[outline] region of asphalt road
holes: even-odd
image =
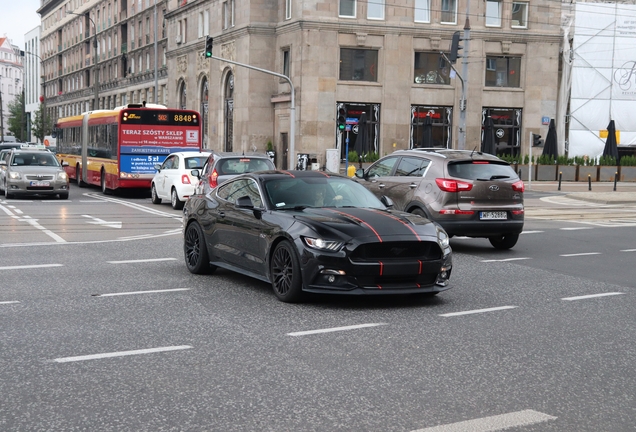
[[[518,245],[510,251],[495,251],[486,240],[452,238],[455,255],[451,289],[432,299],[408,297],[379,298],[315,297],[301,305],[278,303],[267,284],[221,270],[212,276],[191,276],[181,259],[180,213],[167,205],[153,206],[147,197],[104,197],[96,190],[73,187],[70,200],[0,200],[0,431],[475,431],[498,430],[537,431],[630,431],[636,423],[635,318],[636,209],[624,204],[624,217],[615,218],[616,209],[583,202],[560,204],[564,194],[531,191],[526,195],[529,217]],[[596,217],[555,220],[544,212],[557,206]]]

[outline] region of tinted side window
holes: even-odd
[[[457,163],[449,163],[448,167],[448,171],[451,176],[464,179],[475,180],[479,179],[484,180],[513,178],[517,178],[517,175],[512,167],[504,163],[491,162],[485,163],[463,162],[459,162]]]
[[[413,157],[403,157],[399,163],[394,176],[400,176],[421,177],[423,176],[430,162],[429,160],[421,158]]]
[[[173,169],[174,167],[175,156],[170,156],[163,162],[162,167],[162,169]]]
[[[368,177],[381,177],[390,175],[391,172],[399,157],[389,157],[379,161],[370,167],[368,173]]]
[[[252,204],[256,207],[262,207],[262,200],[256,183],[250,179],[241,179],[223,185],[217,193],[218,196],[232,203],[236,203],[239,197],[249,196],[252,201]]]

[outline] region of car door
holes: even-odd
[[[260,235],[266,230],[259,210],[236,207],[237,199],[248,196],[255,208],[260,209],[264,207],[262,196],[256,181],[250,178],[243,178],[233,182],[227,197],[227,202],[234,204],[226,210],[225,217],[228,229],[227,237],[222,240],[228,247],[230,252],[227,257],[228,261],[236,266],[261,275],[265,273],[265,239]]]
[[[393,176],[389,176],[383,179],[385,185],[383,190],[384,194],[393,200],[395,209],[407,211],[412,203],[419,197],[425,201],[427,197],[427,192],[430,192],[431,188],[427,188],[424,176],[428,167],[430,164],[430,160],[424,157],[412,156],[403,156],[398,162],[395,170]]]
[[[155,186],[157,193],[160,198],[169,198],[170,191],[167,187],[167,183],[168,179],[171,174],[171,171],[174,171],[174,167],[176,155],[170,155],[165,159],[160,168],[157,178],[155,182]]]
[[[396,166],[400,156],[389,156],[379,160],[369,167],[366,172],[363,179],[358,179],[366,188],[379,198],[386,194],[384,190],[386,187],[386,179],[390,177],[394,171],[395,166]]]

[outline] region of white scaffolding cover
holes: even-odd
[[[599,157],[603,151],[605,139],[600,137],[601,131],[606,129],[611,119],[615,120],[619,145],[636,144],[636,117],[632,114],[636,107],[636,5],[599,3],[577,3],[575,7],[575,24],[573,40],[573,59],[570,104],[569,139],[569,156],[582,156]]]

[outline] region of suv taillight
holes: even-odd
[[[441,190],[445,192],[459,192],[470,191],[473,187],[472,183],[465,182],[452,179],[440,178],[436,178],[436,183]]]
[[[210,175],[208,179],[209,180],[209,184],[211,188],[216,188],[218,185],[218,173],[215,168],[212,173]]]
[[[520,192],[524,193],[525,187],[524,182],[521,180],[518,181],[512,184],[512,187],[513,191]]]

